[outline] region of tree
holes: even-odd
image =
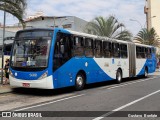
[[[25,10],[25,9],[27,5],[26,0],[0,0],[0,10],[6,11],[7,12],[11,14],[17,18],[20,22],[22,24],[23,28],[25,27],[25,23],[24,22],[23,17]]]
[[[160,42],[159,44],[160,39],[156,32],[154,28],[152,28],[149,30],[146,29],[148,28],[143,28],[143,29],[139,31],[137,35],[134,39],[135,40],[139,41],[139,42],[147,45],[151,45],[156,47],[160,47]]]
[[[109,16],[108,18],[105,18],[101,16],[95,18],[87,24],[85,29],[84,32],[91,34],[97,35],[100,36],[105,36],[110,38],[123,40],[127,40],[131,41],[132,34],[127,30],[125,29],[125,25],[123,23],[119,23],[117,19],[113,16]]]

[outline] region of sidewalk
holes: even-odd
[[[11,92],[12,90],[9,84],[5,85],[0,84],[0,94],[7,93]]]
[[[0,84],[0,94],[7,93],[11,92],[12,90],[12,89],[9,84],[5,85]],[[160,72],[157,68],[156,70],[157,71],[150,75],[160,76]]]
[[[152,74],[155,75],[157,75],[155,76],[160,75],[160,69],[156,69],[156,71]]]

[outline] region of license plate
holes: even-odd
[[[22,83],[22,86],[25,87],[30,87],[30,83]]]

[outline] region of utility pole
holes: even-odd
[[[152,21],[152,18],[155,18],[157,16],[153,16],[149,18],[148,16],[146,19],[146,23],[148,32],[150,30],[152,26],[151,27],[152,23],[151,25]]]
[[[4,66],[4,42],[5,36],[5,32],[6,18],[6,11],[4,9],[4,17],[3,30],[3,34],[2,41],[3,39],[2,46],[2,69]],[[3,72],[3,68],[1,71],[1,84],[3,84],[3,74],[4,76]]]
[[[54,18],[54,30],[55,28],[55,24],[56,26],[55,21],[55,15]]]

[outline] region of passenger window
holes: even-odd
[[[84,54],[84,42],[83,37],[74,36],[73,39],[73,56],[83,56]]]
[[[111,52],[112,47],[111,46],[111,42],[105,41],[103,43],[103,50],[104,58],[110,58],[111,56],[111,54],[112,50]]]
[[[147,53],[147,58],[150,59],[151,59],[151,52],[152,54],[151,48],[147,48],[147,52],[146,55]]]
[[[120,54],[121,58],[127,58],[128,57],[127,46],[126,44],[121,44],[120,47]]]
[[[141,49],[141,54],[142,58],[145,58],[145,48],[143,46]]]
[[[136,57],[138,58],[142,58],[141,55],[141,47],[136,46]]]
[[[145,58],[145,48],[143,47],[136,46],[136,54],[137,58],[141,58],[139,59]]]
[[[94,56],[93,43],[93,39],[87,38],[85,40],[85,56],[88,57],[93,57]]]
[[[102,41],[98,40],[96,40],[95,43],[95,57],[99,58],[102,57]]]
[[[156,53],[156,48],[152,47],[151,49],[151,53]]]
[[[113,53],[113,57],[118,58],[120,58],[120,50],[119,43],[112,43]]]

